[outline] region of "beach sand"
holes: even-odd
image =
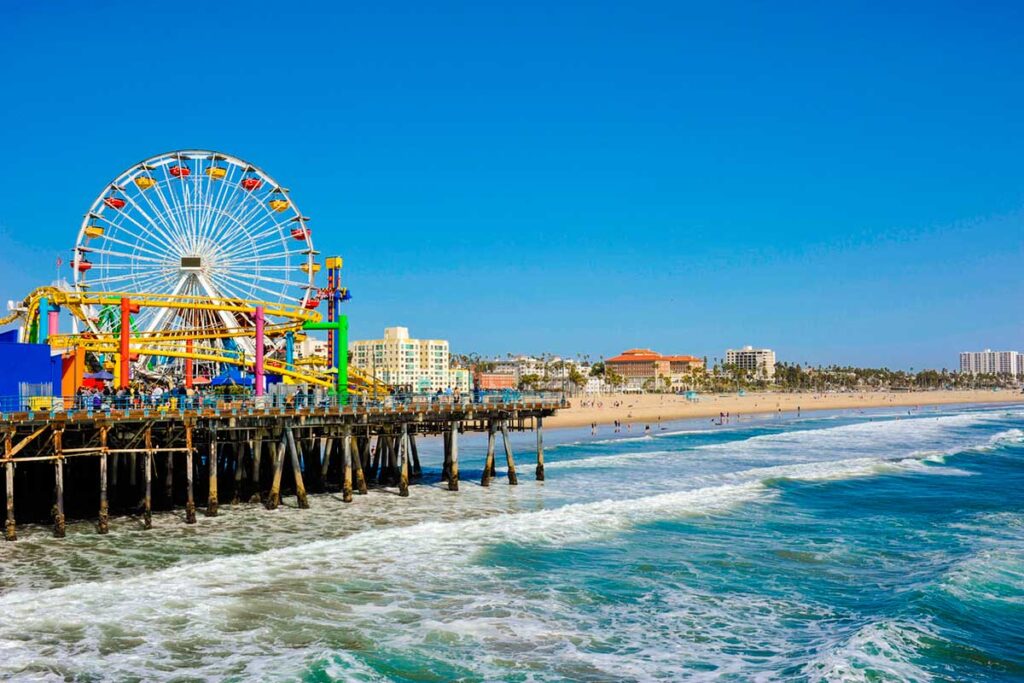
[[[705,417],[716,418],[722,413],[739,414],[768,413],[824,410],[948,404],[995,403],[1024,403],[1024,394],[1014,390],[958,390],[952,391],[816,393],[777,393],[773,392],[738,394],[701,394],[698,401],[688,401],[684,396],[657,394],[616,394],[570,398],[571,407],[544,421],[546,427],[575,427],[611,423],[616,420],[640,429],[645,425],[670,420]]]

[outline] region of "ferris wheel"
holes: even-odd
[[[181,150],[158,155],[131,166],[108,184],[92,204],[81,225],[73,252],[74,288],[81,292],[110,292],[208,298],[212,300],[254,301],[315,307],[317,303],[314,281],[318,266],[308,223],[288,191],[259,167],[233,156],[206,150]],[[169,330],[217,330],[250,326],[253,320],[242,314],[221,310],[179,309],[171,305],[143,307],[132,319],[133,331],[148,334]],[[110,310],[91,310],[87,325],[95,332],[110,332],[119,322]],[[225,342],[252,354],[253,340],[244,336]]]

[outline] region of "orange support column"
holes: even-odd
[[[130,301],[127,297],[122,297],[120,301],[121,320],[120,331],[120,388],[128,388],[130,383],[130,314],[131,310]]]

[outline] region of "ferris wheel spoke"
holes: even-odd
[[[255,280],[249,281],[238,277],[239,273],[230,274],[222,273],[220,276],[222,280],[226,280],[233,283],[242,288],[248,288],[250,292],[258,290],[270,294],[275,297],[283,297],[285,293],[282,291],[277,291],[264,286]]]
[[[223,231],[218,235],[226,239],[244,235],[248,237],[252,231],[251,225],[253,220],[264,211],[269,211],[260,198],[247,194],[244,198],[246,201],[241,204],[245,206],[244,213],[239,214],[233,223],[225,222]]]
[[[124,213],[116,216],[112,219],[105,219],[112,228],[110,235],[106,234],[102,237],[108,239],[114,234],[121,232],[128,234],[133,234],[139,241],[147,244],[157,250],[162,250],[166,252],[169,238],[155,234],[131,215]],[[127,225],[125,225],[125,220],[139,229],[142,233],[130,231]],[[148,238],[152,236],[152,240]]]
[[[126,187],[135,186],[134,193],[145,201],[153,215],[143,214],[163,235],[172,235],[179,239],[182,234],[172,212],[167,210],[161,212],[151,199],[152,193],[145,189],[139,188],[132,177],[132,183],[125,183]],[[161,191],[160,184],[155,178],[153,187],[158,195]],[[149,171],[145,169],[146,177],[153,178]],[[137,178],[142,174],[135,174]]]
[[[219,243],[225,233],[230,232],[233,227],[242,224],[248,211],[247,205],[251,199],[246,190],[229,174],[229,177],[219,182],[223,183],[224,187],[232,190],[218,206],[218,210],[210,230],[210,239],[215,243]]]
[[[226,295],[229,298],[240,300],[252,300],[254,297],[251,290],[247,291],[239,291],[227,284],[223,275],[210,275],[210,279],[219,291]]]
[[[166,164],[163,167],[164,181],[157,180],[154,186],[155,194],[163,208],[163,215],[168,223],[170,223],[179,241],[184,247],[188,247],[188,232],[179,220],[178,211],[170,206],[164,192],[164,185],[166,182],[167,188],[167,194],[173,198],[173,188],[171,184],[171,178],[167,170]],[[154,206],[154,212],[159,214],[159,210]],[[152,202],[147,196],[147,200],[152,206]]]
[[[158,276],[151,275],[139,277],[133,274],[131,278],[131,285],[133,285],[133,291],[129,293],[135,294],[144,293],[154,288],[161,283]]]
[[[103,235],[104,243],[111,242],[118,244],[132,250],[138,250],[156,258],[160,258],[167,262],[171,258],[166,250],[159,252],[143,246],[142,243],[133,244],[111,236]]]
[[[138,279],[138,273],[134,271],[129,272],[121,275],[105,276],[95,279],[89,279],[86,283],[91,288],[100,285],[106,285],[115,282],[119,282],[127,280],[134,280]]]
[[[192,216],[188,210],[189,204],[188,200],[191,195],[190,181],[170,176],[171,163],[175,163],[180,166],[182,162],[181,158],[162,165],[164,177],[167,182],[167,193],[174,206],[174,213],[178,215],[178,220],[181,225],[184,238],[190,253],[194,253],[198,249],[197,232]]]
[[[147,224],[162,235],[162,240],[172,243],[176,241],[174,236],[166,231],[163,226],[152,218],[138,203],[133,197],[126,192],[122,192],[122,196],[127,200],[128,204],[134,208],[143,218]],[[119,212],[118,216],[121,216],[135,224],[135,225],[149,234],[151,234],[147,228],[137,221],[127,212]],[[158,239],[154,234],[154,239]]]
[[[268,250],[275,249],[281,249],[281,254],[292,254],[301,252],[288,250],[288,242],[284,236],[284,230],[290,230],[283,222],[276,227],[280,228],[276,235],[272,229],[269,229],[261,235],[253,235],[250,243],[256,245],[246,252],[246,258],[250,255],[257,255]],[[244,246],[224,254],[230,256],[239,255],[247,251]]]
[[[253,211],[246,218],[244,222],[240,221],[239,226],[245,226],[245,232],[251,236],[258,235],[264,228],[268,221],[273,224],[276,224],[280,215],[271,209],[265,201],[261,201],[258,206],[253,207]],[[281,223],[284,224],[292,219],[289,218]]]
[[[120,213],[112,219],[104,217],[104,220],[109,224],[112,229],[111,233],[122,232],[129,234],[134,234],[141,241],[157,249],[166,249],[168,238],[154,234],[144,225],[135,219],[135,217],[125,213]],[[125,220],[138,228],[144,234],[134,233],[125,224]],[[107,238],[107,233],[102,237]],[[147,238],[152,236],[152,240]]]
[[[234,166],[217,166],[217,160],[212,159],[207,171],[216,168],[225,168],[225,177],[219,180],[211,173],[206,173],[206,186],[208,199],[204,206],[204,212],[203,223],[205,240],[212,242],[215,225],[220,215],[221,206],[228,195],[228,176],[234,171]]]
[[[161,265],[166,265],[167,262],[159,259],[145,256],[133,255],[98,247],[96,248],[90,247],[89,249],[94,253],[122,258],[129,260],[144,261]]]
[[[235,272],[232,276],[256,282],[264,282],[278,284],[303,289],[309,286],[308,283],[298,282],[283,279],[260,275],[255,275],[239,272]]]

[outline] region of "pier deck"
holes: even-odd
[[[185,523],[196,522],[197,500],[205,500],[205,515],[216,516],[223,490],[231,501],[259,501],[272,510],[280,504],[282,495],[296,495],[299,508],[308,507],[307,491],[340,490],[346,503],[373,486],[396,486],[403,497],[421,474],[416,438],[422,436],[443,436],[444,462],[442,477],[453,492],[459,488],[458,436],[464,432],[488,433],[487,456],[481,482],[486,487],[495,475],[495,448],[498,437],[503,441],[510,485],[518,483],[509,432],[537,430],[536,479],[544,480],[542,419],[567,406],[562,396],[499,402],[413,402],[400,404],[311,407],[273,407],[247,399],[194,409],[171,410],[166,407],[101,411],[27,411],[0,414],[0,432],[3,436],[3,486],[6,505],[5,539],[17,539],[15,510],[22,521],[53,522],[55,536],[64,536],[66,520],[96,518],[98,533],[106,533],[111,514],[140,514],[144,528],[150,528],[152,511],[183,508]]]

